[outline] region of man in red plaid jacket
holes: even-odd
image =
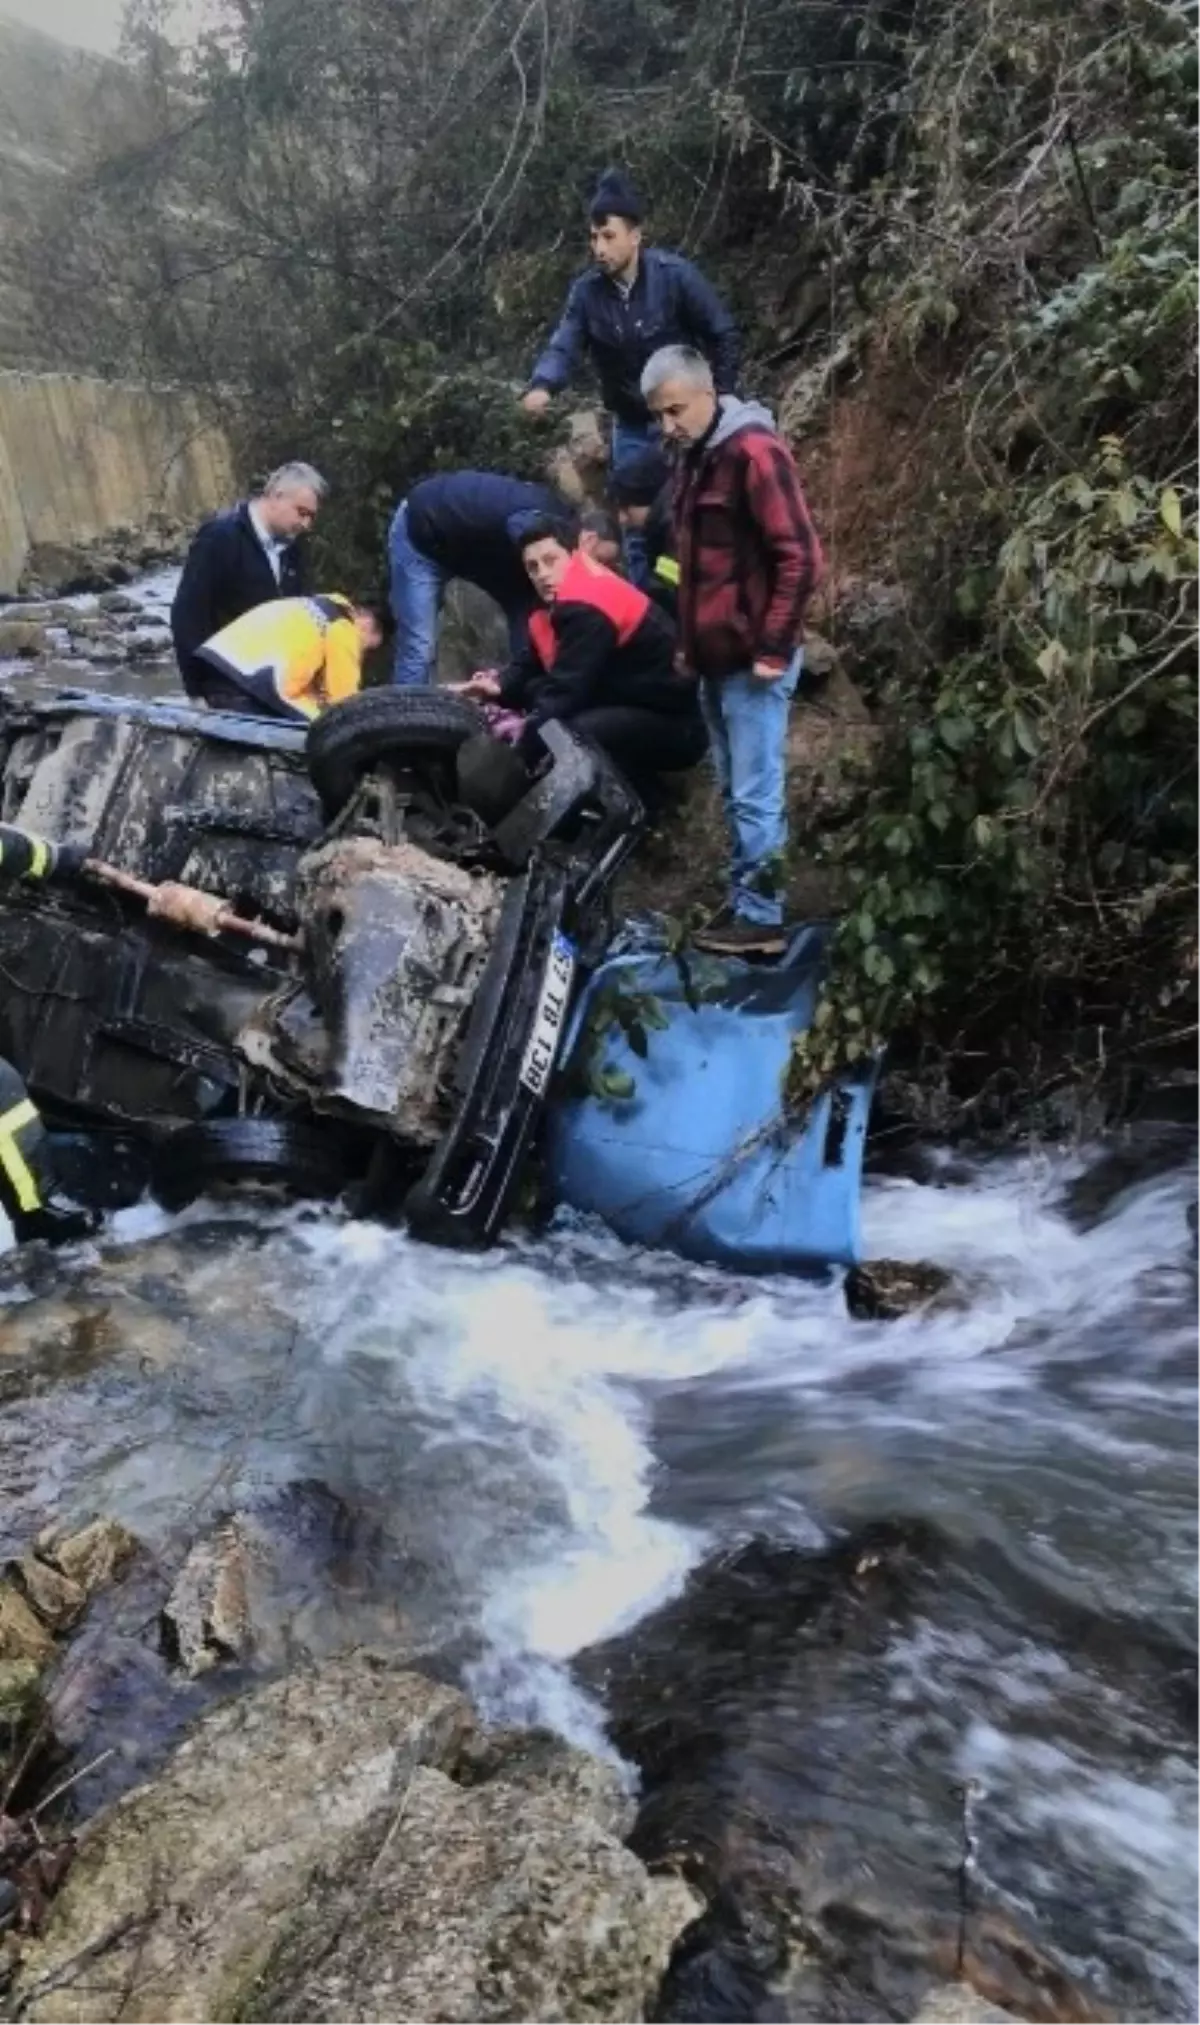
[[[792,455],[764,406],[716,394],[711,369],[702,354],[674,345],[653,354],[642,375],[642,390],[666,440],[680,448],[673,499],[679,580],[680,655],[697,677],[732,840],[731,902],[725,916],[695,936],[696,945],[725,955],[774,956],[784,951],[782,893],[786,844],[786,738],[788,710],[801,673],[804,612],[823,570],[823,558]]]

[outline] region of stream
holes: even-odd
[[[455,1258],[333,1213],[123,1210],[103,1246],[58,1262],[24,1316],[110,1313],[117,1355],[89,1344],[0,1418],[1,1550],[16,1551],[47,1520],[118,1516],[169,1565],[198,1533],[229,1510],[293,1501],[289,1551],[261,1605],[261,1665],[364,1640],[382,1650],[440,1653],[494,1719],[543,1720],[587,1745],[639,1755],[639,1711],[619,1659],[671,1598],[670,1692],[704,1720],[714,1664],[722,1697],[720,1746],[689,1764],[687,1806],[706,1793],[722,1817],[746,1794],[793,1833],[818,1837],[824,1888],[913,1912],[953,1898],[962,1780],[978,1779],[979,1894],[1012,1914],[1123,2018],[1193,2018],[1196,1843],[1190,1671],[1195,1587],[1195,1280],[1187,1216],[1195,1175],[1182,1147],[1177,1160],[1084,1210],[1079,1156],[1003,1158],[923,1182],[873,1179],[864,1201],[867,1254],[934,1258],[960,1276],[962,1308],[883,1324],[850,1321],[838,1282],[751,1281],[624,1249],[599,1228],[569,1220],[479,1258]],[[883,1523],[905,1529],[920,1577],[904,1611],[887,1608],[864,1644],[791,1658],[777,1593],[837,1541]],[[156,1656],[154,1611],[135,1595],[100,1684],[84,1677],[79,1749],[117,1748],[88,1803],[143,1771],[204,1694],[227,1692],[236,1675],[182,1688]],[[761,1567],[740,1589],[746,1648],[701,1593],[689,1610],[688,1575],[726,1565],[753,1541]],[[674,2015],[872,2016],[871,2011],[749,2012],[717,1999]],[[5,1294],[15,1325],[27,1287],[14,1255]],[[606,1640],[602,1675],[576,1661]]]
[[[195,1208],[174,1219],[144,1203],[112,1217],[102,1242],[55,1261],[0,1259],[1,1328],[46,1341],[37,1379],[0,1413],[0,1553],[15,1553],[48,1521],[117,1516],[152,1550],[156,1574],[91,1616],[64,1663],[63,1728],[77,1754],[114,1753],[79,1790],[88,1808],[150,1769],[197,1707],[261,1670],[356,1643],[427,1658],[463,1680],[489,1718],[547,1723],[590,1748],[619,1753],[648,1798],[641,1835],[648,1853],[688,1839],[723,1845],[726,1874],[768,1856],[842,1919],[954,1929],[965,1780],[974,1788],[975,1902],[1015,1921],[1119,2018],[1196,2018],[1196,1299],[1192,1138],[1163,1128],[1119,1154],[1107,1147],[968,1160],[930,1153],[920,1179],[874,1174],[864,1192],[865,1256],[933,1260],[955,1274],[957,1299],[940,1311],[877,1324],[848,1318],[840,1281],[753,1280],[622,1247],[598,1225],[568,1217],[475,1259],[447,1255],[334,1212]],[[254,1662],[181,1684],[157,1650],[162,1582],[198,1535],[231,1511],[274,1511],[279,1549],[258,1584]],[[722,1936],[664,2003],[667,2017],[866,2017],[912,2013],[872,2010],[852,1974],[781,2006],[767,1976],[739,1980]],[[877,1559],[895,1572],[826,1637],[811,1582],[842,1583],[838,1553],[858,1541],[854,1578]]]

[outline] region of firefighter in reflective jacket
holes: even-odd
[[[330,704],[338,703],[360,690],[364,654],[383,643],[394,624],[387,608],[356,603],[336,594],[277,599],[261,604],[232,621],[198,649],[195,657],[211,671],[204,685],[204,699],[215,709],[279,718],[309,720]]]
[[[11,1223],[18,1244],[35,1238],[58,1244],[91,1234],[99,1220],[93,1213],[65,1203],[56,1193],[50,1168],[50,1145],[40,1114],[28,1094],[23,1080],[13,1066],[0,1056],[0,1205]],[[86,847],[55,845],[18,828],[0,823],[0,879],[57,880],[76,877],[87,854]]]

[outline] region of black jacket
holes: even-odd
[[[669,619],[652,603],[640,595],[641,616],[622,639],[617,621],[598,605],[567,593],[534,615],[528,647],[501,675],[501,700],[505,707],[525,711],[534,726],[551,718],[567,721],[590,708],[606,705],[634,705],[674,717],[689,717],[699,712],[695,682],[677,674],[674,663],[675,635]]]
[[[171,611],[172,636],[181,676],[188,693],[202,694],[209,672],[195,658],[198,649],[220,629],[256,606],[276,598],[303,595],[307,589],[307,575],[299,545],[290,543],[282,552],[280,578],[278,582],[252,524],[246,501],[232,509],[218,514],[200,527],[189,549]]]
[[[575,510],[550,487],[491,472],[464,470],[431,475],[417,484],[407,496],[407,533],[413,546],[452,576],[472,583],[494,598],[506,613],[531,611],[537,601],[515,540],[521,519],[540,517],[573,520]]]
[[[628,298],[599,267],[579,276],[571,287],[562,318],[532,373],[531,385],[557,392],[570,383],[586,351],[598,374],[605,406],[623,421],[640,424],[649,418],[640,388],[640,375],[651,354],[664,345],[685,344],[697,348],[710,360],[718,394],[736,392],[741,342],[733,317],[705,277],[684,257],[654,248],[642,248],[636,280]]]

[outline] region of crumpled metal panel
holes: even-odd
[[[328,1047],[318,1103],[352,1107],[410,1145],[434,1145],[446,1126],[457,1045],[493,941],[504,892],[502,879],[433,859],[413,846],[351,837],[333,842],[301,860],[297,883],[298,913],[305,931],[304,980],[326,1028]]]

